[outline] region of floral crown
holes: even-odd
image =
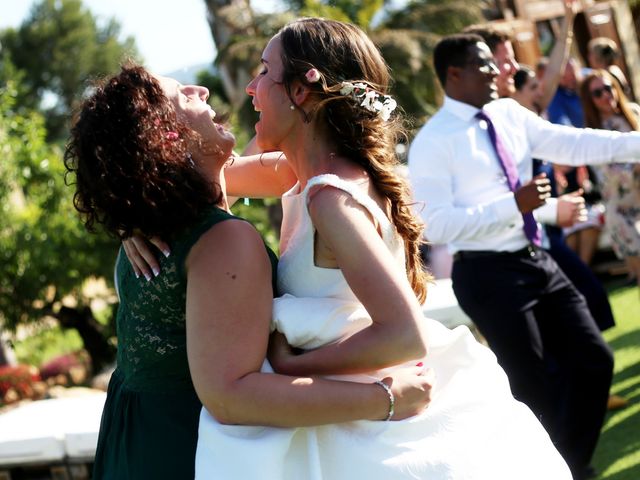
[[[344,81],[339,84],[340,88],[340,95],[349,96],[358,102],[360,106],[371,112],[377,113],[384,121],[388,121],[391,114],[397,106],[397,102],[389,95],[385,95],[375,90],[365,83],[361,82],[351,83],[353,82]],[[315,83],[319,81],[321,77],[320,72],[315,68],[311,68],[306,72],[305,77],[309,83]]]

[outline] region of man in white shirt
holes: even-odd
[[[588,211],[585,206],[585,198],[575,191],[573,193],[562,195],[549,202],[549,208],[556,208],[556,223],[547,224],[543,230],[549,240],[543,245],[586,300],[590,311],[600,330],[603,331],[616,325],[613,312],[604,288],[589,266],[581,258],[583,254],[587,255],[585,248],[593,247],[593,254],[597,246],[598,228],[585,228],[581,234],[580,256],[567,245],[561,229],[576,226],[587,220]],[[565,0],[565,17],[562,30],[566,30],[566,36],[557,40],[542,79],[547,100],[551,100],[558,84],[576,90],[576,81],[580,76],[572,59],[567,57],[572,36],[571,26],[576,12],[577,0]],[[496,79],[499,97],[517,98],[514,93],[515,83],[514,73],[520,68],[516,62],[510,36],[499,27],[485,25],[467,27],[462,33],[472,33],[480,35],[491,51],[500,73]],[[553,123],[579,127],[584,127],[580,99],[576,96],[579,112],[574,109],[575,105],[568,110],[568,116],[574,119],[579,116],[579,122],[557,121],[550,115],[544,117]],[[547,175],[553,177],[553,164],[534,160],[534,172],[546,171]],[[627,403],[624,398],[614,395],[609,397],[608,409],[623,407]],[[523,104],[521,96],[518,102],[536,113],[536,108],[532,105]],[[552,195],[557,195],[554,191],[554,179],[550,178],[552,185]],[[588,175],[593,179],[593,171]],[[544,107],[544,101],[539,106]]]
[[[461,306],[482,332],[509,377],[514,395],[528,405],[540,418],[569,464],[576,479],[587,478],[587,471],[604,417],[613,366],[612,353],[604,341],[582,297],[549,255],[537,246],[539,225],[533,220],[554,222],[557,209],[548,201],[549,182],[543,175],[532,179],[532,156],[560,163],[602,163],[614,160],[629,161],[640,152],[640,134],[578,129],[550,124],[510,99],[498,99],[496,80],[498,72],[491,52],[480,36],[467,34],[447,37],[438,44],[434,53],[435,68],[446,94],[443,107],[431,118],[414,139],[409,152],[409,169],[415,199],[424,203],[422,214],[426,224],[426,235],[430,242],[447,244],[454,257],[452,277],[454,290]],[[561,392],[552,392],[545,358],[552,355],[567,382]],[[482,110],[484,119],[476,118]]]

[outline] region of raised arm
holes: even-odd
[[[257,146],[254,137],[249,143],[243,152],[242,156],[236,157],[224,171],[227,194],[232,197],[247,197],[256,198],[279,197],[293,186],[297,180],[295,173],[291,168],[286,158],[282,152],[261,152]]]
[[[279,197],[296,184],[297,178],[282,152],[270,152],[261,154],[235,158],[233,162],[225,168],[224,172],[226,183],[227,195],[234,197],[247,197],[256,198]]]
[[[187,261],[188,280],[187,299],[187,340],[189,363],[196,391],[207,410],[221,423],[283,426],[300,426],[326,424],[361,419],[384,419],[389,408],[389,397],[379,385],[333,381],[310,377],[295,377],[259,372],[266,353],[272,304],[271,269],[262,240],[252,226],[242,221],[228,220],[215,226],[201,238],[191,251]],[[405,418],[421,411],[428,404],[431,379],[417,374],[417,369],[402,377],[384,379],[391,386],[400,410],[394,418]]]
[[[531,149],[531,156],[559,164],[577,166],[586,164],[590,165],[614,162],[623,162],[638,163],[640,159],[640,132],[629,132],[625,133],[598,129],[578,128],[553,124],[539,117],[525,108],[515,104],[514,108],[518,113],[518,121],[522,121],[522,127],[528,138]]]
[[[312,373],[319,374],[362,373],[423,358],[426,354],[426,334],[423,327],[424,319],[421,308],[410,286],[403,268],[399,266],[380,236],[367,211],[348,194],[330,187],[325,187],[314,195],[309,205],[309,211],[318,236],[331,253],[354,293],[368,312],[372,320],[371,325],[343,340],[294,356],[287,357],[285,362],[275,366],[284,373],[304,375]]]
[[[560,33],[549,57],[549,61],[542,79],[542,93],[538,107],[544,112],[554,96],[569,57],[573,36],[573,25],[578,5],[578,0],[565,0],[564,3],[565,14],[563,20]]]

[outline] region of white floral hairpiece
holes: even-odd
[[[389,120],[391,114],[397,106],[397,103],[391,96],[382,94],[371,88],[366,84],[361,82],[353,83],[345,81],[341,83],[340,95],[350,95],[358,101],[362,100],[360,105],[369,111],[374,112],[379,114],[381,118],[385,121]]]

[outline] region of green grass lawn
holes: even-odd
[[[604,337],[615,352],[615,373],[611,393],[622,396],[629,401],[629,405],[622,409],[608,413],[595,454],[593,463],[598,473],[598,480],[640,480],[640,291],[638,287],[623,285],[621,279],[608,284],[609,296],[617,325],[604,333]]]

